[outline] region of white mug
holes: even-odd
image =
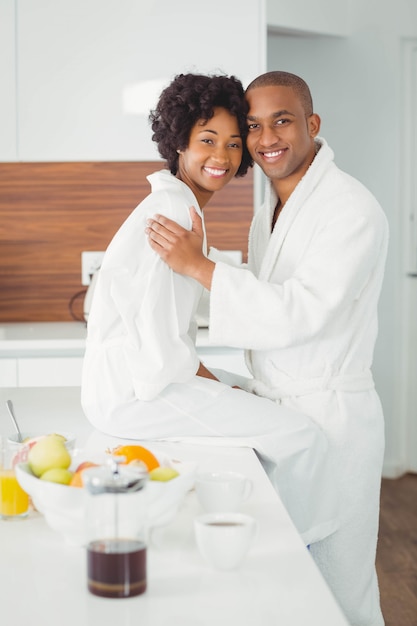
[[[196,541],[199,551],[208,564],[218,570],[230,570],[238,568],[243,562],[254,541],[257,530],[257,522],[253,517],[239,513],[213,513],[203,515],[195,518],[194,525]]]
[[[211,472],[201,472],[197,474],[195,482],[195,489],[198,500],[205,511],[210,513],[223,512],[231,512],[238,511],[243,503],[249,496],[252,490],[252,481],[242,474],[230,471],[213,471]]]

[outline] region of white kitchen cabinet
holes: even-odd
[[[0,326],[0,387],[69,387],[81,385],[82,366],[85,349],[86,327],[84,323],[74,322],[39,322],[37,323],[9,323]],[[243,350],[220,346],[209,345],[207,328],[201,328],[197,336],[197,350],[204,364],[209,367],[215,367],[243,375],[249,375],[244,362]]]
[[[86,324],[75,322],[40,322],[38,323],[8,323],[0,326],[0,387],[61,387],[80,386],[83,356],[85,350]]]
[[[17,380],[17,359],[11,358],[2,358],[0,361],[0,387],[16,387],[18,383]]]
[[[83,357],[48,357],[42,358],[36,357],[28,358],[19,358],[17,366],[18,387],[57,387],[80,386]]]
[[[17,160],[16,113],[16,108],[17,104],[16,99],[16,33],[15,4],[16,0],[0,0],[0,7],[0,123],[0,161],[7,162]]]
[[[236,74],[245,84],[266,69],[266,29],[264,0],[254,3],[249,0],[213,0],[208,4],[195,3],[191,0],[161,0],[157,2],[140,0],[30,0],[16,0],[17,22],[18,159],[24,161],[159,160],[152,138],[148,116],[162,90],[176,74],[183,72],[221,73]]]
[[[62,387],[81,386],[82,356],[78,357],[31,357],[15,359],[0,359],[0,387]],[[245,376],[250,376],[244,362],[243,351],[237,349],[216,347],[214,348],[197,348],[202,361],[208,368],[213,367],[222,369]]]

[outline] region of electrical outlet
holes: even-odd
[[[92,275],[100,268],[105,251],[83,251],[81,254],[81,279],[82,285],[88,286],[90,284]]]

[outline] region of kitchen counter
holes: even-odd
[[[85,350],[86,326],[83,322],[29,322],[27,323],[4,323],[0,325],[0,357],[36,356],[41,354],[43,356],[54,354],[77,355],[83,355]]]
[[[34,322],[6,323],[0,324],[0,357],[17,356],[24,355],[24,356],[41,354],[45,355],[50,354],[83,355],[85,350],[85,343],[87,331],[85,322]],[[208,328],[200,328],[198,331],[196,345],[203,348],[209,346],[208,333]]]
[[[1,615],[6,616],[7,626],[19,626],[30,623],[41,623],[45,626],[130,626],[137,623],[143,626],[270,626],[279,624],[283,626],[349,626],[338,607],[254,453],[251,449],[186,443],[148,442],[148,446],[171,457],[197,464],[200,469],[225,469],[243,472],[253,481],[253,492],[244,505],[243,512],[253,515],[259,522],[259,534],[241,569],[229,572],[216,572],[206,565],[196,548],[193,531],[193,519],[201,510],[193,490],[189,492],[175,519],[167,526],[153,532],[148,550],[148,590],[144,595],[126,599],[110,600],[92,596],[86,588],[86,558],[84,549],[71,546],[47,526],[41,514],[33,513],[25,520],[0,522],[0,585],[2,590]],[[84,417],[80,405],[78,388],[27,389],[0,389],[0,433],[10,433],[11,421],[6,412],[5,401],[11,398],[22,430],[39,429],[70,430],[76,433],[78,446],[96,450],[118,441],[93,431]]]

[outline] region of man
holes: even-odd
[[[193,213],[193,230],[187,231],[158,215],[150,221],[147,230],[151,247],[176,271],[191,276],[211,291],[209,331],[211,342],[245,348],[247,363],[253,377],[245,386],[248,391],[309,415],[325,432],[330,443],[329,457],[339,496],[340,528],[330,536],[312,545],[310,551],[352,626],[379,626],[384,623],[380,608],[375,562],[379,512],[379,495],[384,446],[383,414],[370,371],[377,332],[377,306],[384,272],[388,239],[387,221],[379,204],[363,185],[336,167],[333,153],[324,139],[319,138],[320,118],[314,112],[309,88],[301,78],[285,72],[269,72],[255,79],[245,91],[249,107],[247,144],[252,157],[268,177],[264,206],[254,217],[249,236],[248,269],[230,267],[213,255],[210,260],[201,254],[201,231],[198,219]]]

